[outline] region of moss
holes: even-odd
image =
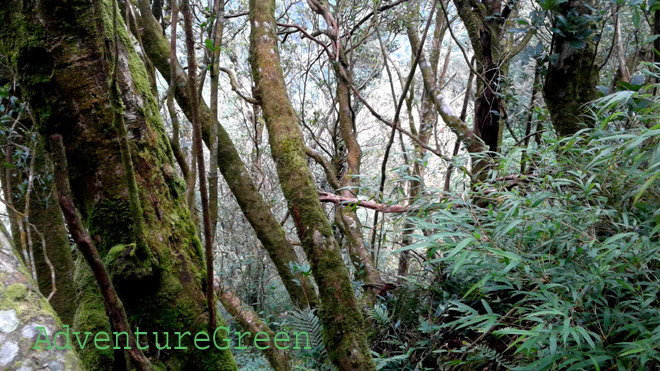
[[[142,60],[133,47],[135,43],[129,34],[121,17],[121,12],[117,8],[118,16],[118,23],[117,32],[122,44],[126,46],[126,51],[128,55],[128,64],[132,80],[136,90],[140,93],[144,102],[140,109],[146,120],[145,120],[156,132],[158,138],[152,138],[151,142],[155,143],[159,146],[160,152],[159,161],[174,163],[174,158],[162,120],[157,100],[152,93],[150,78]],[[108,39],[113,40],[113,7],[111,1],[107,0],[103,1],[104,8],[103,15],[104,28]]]
[[[119,244],[130,244],[133,240],[132,230],[128,226],[132,226],[132,218],[129,204],[127,200],[120,198],[107,198],[102,200],[91,208],[88,220],[89,232],[95,242],[100,255],[104,256],[112,246]]]
[[[79,291],[77,300],[78,304],[72,327],[74,331],[84,332],[89,331],[94,334],[101,331],[110,332],[111,328],[106,313],[102,297],[91,271],[83,259],[79,258],[76,262],[76,273],[74,280]],[[101,350],[94,347],[86,346],[85,349],[79,350],[79,355],[85,369],[91,370],[110,371],[114,362],[114,353],[110,350]]]
[[[11,285],[6,288],[6,295],[9,300],[19,300],[25,297],[27,293],[27,287],[23,284],[16,283]]]

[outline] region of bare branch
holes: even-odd
[[[241,92],[236,81],[235,77],[232,72],[228,69],[224,67],[219,67],[219,70],[226,73],[228,75],[230,82],[231,87],[233,91],[237,93],[242,99],[251,104],[258,104],[258,102],[253,98],[246,95]]]

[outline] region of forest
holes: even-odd
[[[660,370],[660,0],[0,0],[0,370],[141,370],[356,370]]]

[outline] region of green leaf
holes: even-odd
[[[656,173],[646,181],[637,194],[634,199],[633,204],[634,205],[637,203],[644,193],[651,185],[660,174],[660,172]]]
[[[498,232],[496,234],[499,236],[503,236],[507,234],[507,233],[518,225],[524,222],[524,220],[520,219],[518,219],[510,223],[504,228]]]
[[[447,256],[446,258],[450,258],[452,257],[461,251],[472,242],[475,241],[474,237],[468,237],[464,239],[459,243],[459,244],[455,246]]]

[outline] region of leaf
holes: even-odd
[[[638,8],[634,8],[633,11],[633,23],[636,29],[639,29],[640,27],[640,17],[641,19],[640,13]]]
[[[524,222],[524,220],[523,219],[519,219],[514,221],[509,224],[503,229],[496,233],[496,235],[500,236],[504,236],[505,235],[514,228],[518,225]]]
[[[573,48],[578,50],[582,49],[586,47],[586,43],[584,41],[575,39],[573,39],[569,41],[569,45]]]
[[[644,193],[651,185],[660,174],[660,172],[654,174],[651,178],[649,178],[641,188],[635,197],[633,201],[633,205],[635,205],[642,196]]]
[[[446,258],[451,258],[462,250],[468,245],[472,242],[475,241],[475,237],[468,237],[464,239],[459,243],[459,244],[455,246],[447,256]]]
[[[557,336],[556,332],[551,332],[549,342],[550,340],[550,351],[552,356],[555,356],[557,353]]]
[[[213,41],[211,39],[207,38],[206,40],[205,38],[205,44],[206,48],[212,51],[213,51],[214,47]]]
[[[534,336],[537,334],[536,333],[526,330],[511,328],[504,328],[506,329],[502,329],[493,331],[493,334],[498,335],[517,335]]]
[[[637,236],[638,234],[634,232],[629,232],[625,233],[620,233],[606,239],[601,245],[606,246],[613,243],[613,242],[618,240],[624,238],[632,236]]]

